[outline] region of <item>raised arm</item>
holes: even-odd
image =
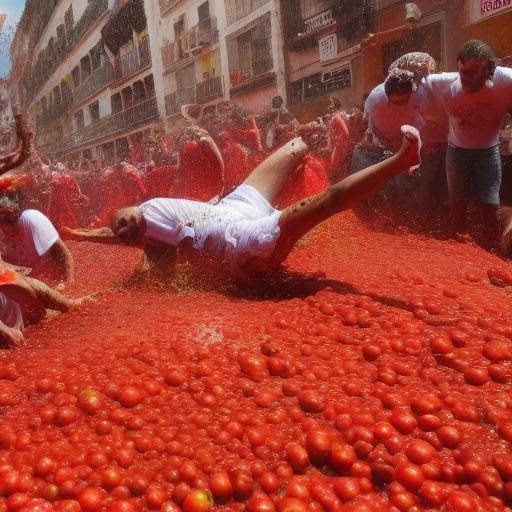
[[[16,132],[18,139],[15,151],[0,159],[0,175],[5,173],[20,165],[27,160],[30,155],[32,147],[32,133],[27,124],[26,120],[23,119],[21,115],[15,115],[16,127]]]

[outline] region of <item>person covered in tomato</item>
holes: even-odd
[[[53,224],[44,214],[39,211],[31,209],[22,211],[20,204],[19,196],[3,195],[0,199],[0,231],[1,243],[0,250],[2,258],[9,263],[31,268],[38,272],[43,273],[56,268],[67,283],[74,280],[74,262],[73,257],[67,246],[61,239]]]
[[[15,117],[15,125],[17,140],[15,149],[10,153],[0,158],[0,175],[12,170],[24,163],[30,156],[32,148],[32,143],[33,135],[26,121],[21,115],[17,114]],[[7,183],[8,184],[3,188],[12,184],[8,180],[2,179],[0,185]]]
[[[433,74],[427,78],[428,91],[436,107],[440,106],[449,119],[448,146],[446,154],[446,173],[454,235],[464,235],[469,233],[476,242],[487,249],[495,248],[499,237],[499,198],[502,173],[499,144],[499,132],[508,110],[512,109],[512,69],[497,65],[499,61],[490,46],[479,40],[471,40],[461,47],[457,55],[458,72]]]
[[[127,161],[123,161],[118,164],[106,169],[103,175],[100,183],[103,193],[100,199],[99,210],[93,225],[100,225],[108,220],[116,210],[135,202],[139,202],[147,197],[147,191],[142,173],[134,166]]]
[[[111,226],[95,230],[65,230],[68,236],[81,240],[87,240],[109,244],[121,242],[143,248],[144,258],[137,270],[147,272],[153,270],[168,271],[179,255],[193,261],[198,258],[202,266],[210,258],[221,268],[242,279],[256,278],[279,267],[299,239],[320,223],[332,216],[354,206],[374,193],[388,181],[401,172],[420,165],[420,138],[416,129],[405,126],[402,146],[392,157],[357,173],[328,188],[325,192],[305,199],[281,211],[274,208],[272,203],[291,172],[300,164],[309,149],[301,138],[294,139],[264,160],[239,187],[216,204],[180,199],[154,199],[133,207],[121,209],[112,217]]]
[[[66,170],[64,164],[58,163],[51,175],[50,188],[50,196],[47,213],[49,218],[57,229],[63,226],[69,226],[78,227],[82,224],[78,221],[82,216],[82,209],[88,206],[90,200],[82,193],[76,178]]]
[[[41,281],[25,276],[13,267],[0,259],[0,342],[12,347],[21,344],[24,340],[24,327],[26,323],[34,323],[44,318],[47,309],[62,312],[67,312],[83,303],[86,298],[78,299],[71,299],[64,296]]]
[[[184,131],[178,144],[179,152],[179,162],[176,174],[175,190],[177,195],[186,199],[192,199],[200,201],[208,201],[223,195],[225,185],[224,174],[224,162],[219,148],[207,131],[197,126],[189,126]]]
[[[405,124],[412,126],[421,131],[426,124],[422,114],[424,103],[425,89],[417,87],[415,73],[397,68],[392,70],[385,81],[372,90],[365,102],[364,117],[368,123],[368,127],[362,140],[355,149],[352,161],[351,173],[355,173],[373,164],[382,161],[397,151],[401,146],[402,133],[401,126]],[[378,221],[384,224],[394,224],[396,220],[396,206],[403,198],[403,183],[405,178],[398,176],[390,181],[375,197],[358,208],[358,212],[364,220]]]

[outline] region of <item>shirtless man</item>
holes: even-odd
[[[320,223],[332,216],[350,208],[369,197],[395,176],[404,171],[418,166],[420,143],[418,131],[404,125],[402,146],[395,155],[333,185],[323,192],[303,200],[281,211],[274,209],[272,203],[289,175],[301,161],[308,149],[301,138],[294,139],[264,160],[239,187],[215,205],[180,199],[154,199],[135,207],[121,209],[113,217],[110,228],[95,230],[65,230],[70,237],[109,244],[122,242],[143,248],[146,261],[143,270],[156,268],[167,270],[175,260],[178,252],[200,251],[219,259],[237,277],[259,275],[277,268],[286,258],[298,240]]]

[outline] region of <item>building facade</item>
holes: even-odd
[[[351,1],[329,0],[28,0],[12,45],[11,96],[35,117],[40,151],[52,158],[102,159],[108,163],[125,158],[131,144],[141,137],[161,130],[170,131],[180,118],[181,106],[197,102],[206,108],[222,100],[230,100],[258,113],[270,109],[273,96],[280,95],[301,121],[308,121],[325,113],[329,98],[338,98],[344,107],[361,106],[365,95],[385,78],[389,64],[402,54],[411,51],[426,51],[433,55],[441,70],[454,69],[457,49],[464,41],[475,37],[488,41],[504,62],[512,61],[512,44],[506,34],[512,24],[512,2],[476,0],[416,0],[415,7],[422,13],[414,23],[406,22],[406,3],[402,0],[369,0]]]
[[[66,157],[100,159],[110,162],[126,157],[130,142],[159,123],[159,114],[156,105],[147,24],[142,0],[75,0],[44,2],[36,0],[29,0],[22,18],[12,47],[13,61],[12,81],[17,82],[25,109],[31,112],[35,120],[39,150],[53,159]],[[39,8],[45,11],[45,19],[41,26],[33,26],[33,15]]]

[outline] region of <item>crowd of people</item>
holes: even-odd
[[[224,101],[210,108],[190,104],[182,108],[183,120],[169,133],[133,143],[119,163],[105,167],[101,161],[68,161],[53,163],[36,153],[28,126],[17,118],[18,143],[14,151],[0,162],[0,249],[3,261],[0,268],[0,335],[13,344],[21,338],[23,322],[38,307],[66,311],[81,301],[71,301],[28,274],[53,262],[64,278],[60,288],[74,277],[73,258],[63,239],[70,238],[108,244],[121,243],[142,247],[144,253],[137,270],[145,274],[168,272],[179,257],[191,260],[205,253],[223,264],[219,267],[246,284],[279,267],[300,238],[330,216],[353,207],[363,221],[386,227],[404,225],[412,229],[432,230],[436,222],[445,227],[450,214],[453,237],[470,238],[484,247],[507,255],[512,241],[512,210],[510,118],[506,118],[512,107],[512,70],[500,66],[492,50],[482,41],[469,41],[457,54],[458,73],[436,73],[436,61],[426,53],[406,54],[391,65],[386,80],[369,93],[363,109],[343,109],[339,100],[331,98],[327,114],[303,125],[283,107],[281,97],[274,97],[271,110],[257,117],[234,103]]]

